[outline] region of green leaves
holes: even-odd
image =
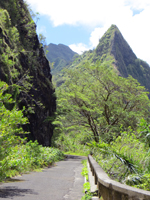
[[[59,115],[56,120],[62,122],[62,126],[65,127],[76,125],[82,129],[82,126],[90,130],[92,137],[97,143],[100,137],[108,141],[112,141],[111,132],[116,132],[116,138],[119,134],[119,130],[121,124],[124,130],[125,130],[130,126],[135,129],[139,118],[148,116],[148,111],[150,106],[150,102],[144,87],[139,84],[137,80],[133,79],[130,75],[128,78],[124,78],[117,75],[112,66],[111,62],[103,62],[105,63],[98,62],[94,65],[91,65],[87,62],[81,67],[74,69],[70,69],[65,71],[66,77],[68,77],[65,83],[61,87],[57,88],[56,92],[58,97],[57,103],[58,107],[58,112],[63,110],[63,119]],[[66,129],[66,133],[68,132]]]
[[[23,117],[23,115],[22,111],[18,111],[15,106],[12,110],[8,110],[5,106],[5,104],[9,104],[13,102],[11,95],[6,93],[8,86],[6,83],[0,81],[0,178],[1,180],[1,176],[5,176],[5,170],[6,172],[9,166],[8,165],[7,156],[11,153],[12,149],[15,145],[19,144],[21,140],[20,137],[17,137],[16,134],[20,134],[24,133],[24,132],[21,126],[22,125],[27,123],[27,119]]]
[[[59,150],[54,148],[44,147],[40,146],[37,141],[33,142],[31,141],[25,144],[19,144],[15,146],[12,146],[11,154],[9,154],[5,160],[5,164],[7,160],[7,168],[4,169],[3,174],[3,178],[1,175],[0,179],[4,178],[4,176],[7,177],[11,177],[17,175],[17,174],[27,172],[33,170],[38,169],[43,167],[52,165],[55,162],[64,159],[64,154]],[[0,163],[4,165],[4,160]],[[1,167],[0,165],[0,169],[1,171]]]
[[[150,142],[149,129],[149,125],[146,120],[149,116],[150,104],[145,88],[138,83],[138,81],[129,76],[128,78],[124,78],[117,75],[110,62],[101,63],[97,62],[94,66],[88,63],[77,69],[65,71],[66,76],[68,77],[65,83],[60,87],[56,91],[58,97],[57,100],[57,112],[60,114],[56,116],[55,126],[56,124],[61,133],[56,142],[61,149],[68,150],[74,149],[78,141],[78,146],[84,145],[89,147],[102,168],[114,179],[122,182],[126,182],[126,179],[132,175],[138,178],[142,173],[146,173],[150,171],[149,146]],[[141,120],[139,131],[135,132],[139,124],[140,118]],[[148,145],[144,145],[146,140]]]

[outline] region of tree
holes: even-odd
[[[39,39],[40,43],[44,46],[46,46],[46,37],[42,34],[40,32],[39,37]]]
[[[108,141],[112,141],[113,136],[118,137],[120,133],[120,126],[125,131],[130,125],[133,130],[136,126],[139,118],[148,116],[149,106],[150,108],[150,102],[144,87],[139,84],[137,80],[133,79],[130,75],[127,79],[120,76],[118,76],[111,63],[109,62],[102,63],[98,62],[92,66],[87,62],[84,66],[79,68],[68,70],[66,71],[67,79],[65,83],[59,88],[57,88],[57,95],[58,97],[57,102],[58,106],[57,111],[59,113],[54,124],[58,124],[62,131],[66,133],[72,131],[75,135],[79,131],[85,134],[85,133],[90,134],[95,141],[98,142],[100,137]]]
[[[6,93],[7,88],[8,90],[8,86],[5,82],[1,82],[0,80],[0,177],[3,177],[5,169],[6,171],[8,167],[9,167],[7,157],[11,152],[12,147],[13,147],[19,143],[20,143],[21,140],[19,136],[15,136],[18,134],[24,133],[24,132],[21,126],[22,125],[27,123],[27,118],[25,118],[23,117],[23,113],[20,109],[20,111],[18,111],[15,106],[12,110],[8,110],[5,105],[7,104],[11,104],[13,101],[10,94]]]

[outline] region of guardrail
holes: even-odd
[[[90,154],[88,157],[88,161],[93,175],[95,180],[95,184],[96,184],[98,188],[98,194],[100,199],[101,196],[103,200],[150,200],[150,192],[145,190],[139,189],[119,183],[120,182],[115,181],[108,177],[108,176],[93,158]]]

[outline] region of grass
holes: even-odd
[[[82,162],[83,166],[81,174],[82,174],[82,177],[83,175],[86,179],[86,181],[83,185],[83,190],[85,194],[82,198],[81,200],[91,200],[92,196],[91,192],[90,191],[90,183],[88,181],[88,171],[87,164],[87,160],[83,160]]]
[[[65,155],[59,150],[55,148],[48,147],[44,147],[40,145],[39,145],[37,141],[33,142],[31,141],[25,144],[22,144],[12,147],[11,151],[7,157],[0,162],[0,181],[4,181],[10,178],[23,173],[27,173],[33,171],[42,171],[42,168],[51,166],[56,162],[64,159]]]
[[[89,153],[87,152],[80,152],[76,151],[78,152],[67,151],[63,151],[64,154],[70,155],[83,156],[88,156]]]

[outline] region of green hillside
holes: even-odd
[[[96,49],[84,52],[82,55],[76,57],[72,63],[66,67],[67,69],[57,76],[57,86],[56,90],[57,100],[56,118],[54,123],[57,127],[54,131],[55,141],[55,145],[64,151],[81,152],[90,153],[111,178],[125,184],[143,189],[150,190],[149,184],[150,170],[150,156],[149,152],[150,146],[150,120],[149,116],[150,106],[150,101],[147,90],[145,92],[145,86],[150,92],[149,82],[150,70],[149,65],[142,60],[138,59],[116,26],[113,24],[100,40]]]
[[[126,77],[129,75],[134,76],[132,77],[136,79],[150,91],[150,86],[149,82],[150,76],[150,69],[149,65],[145,62],[137,58],[136,56],[129,45],[123,37],[117,26],[113,25],[112,25],[100,40],[98,45],[94,52],[93,60],[94,62],[97,60],[102,60],[102,61],[106,60],[111,56],[114,60],[114,66],[118,71],[121,76]]]
[[[52,70],[51,68],[51,72],[53,75],[57,75],[57,73],[58,73],[67,65],[72,61],[74,56],[78,54],[73,51],[67,46],[62,44],[58,44],[58,45],[50,43],[47,47],[48,52],[47,55],[47,59],[51,62],[49,63],[54,63]]]
[[[96,63],[96,61],[100,61],[103,62],[109,60],[113,60],[113,65],[114,67],[117,71],[118,75],[120,75],[123,77],[127,77],[130,75],[134,78],[138,80],[140,84],[144,86],[150,91],[150,69],[149,65],[145,62],[137,58],[136,56],[129,45],[123,37],[116,25],[112,25],[103,36],[99,41],[99,43],[96,49],[84,52],[83,54],[76,57],[72,63],[68,66],[65,67],[68,68],[76,68],[80,66],[81,66],[87,62],[92,63]],[[60,75],[55,78],[57,78],[58,86],[63,80],[63,74],[58,74]]]

